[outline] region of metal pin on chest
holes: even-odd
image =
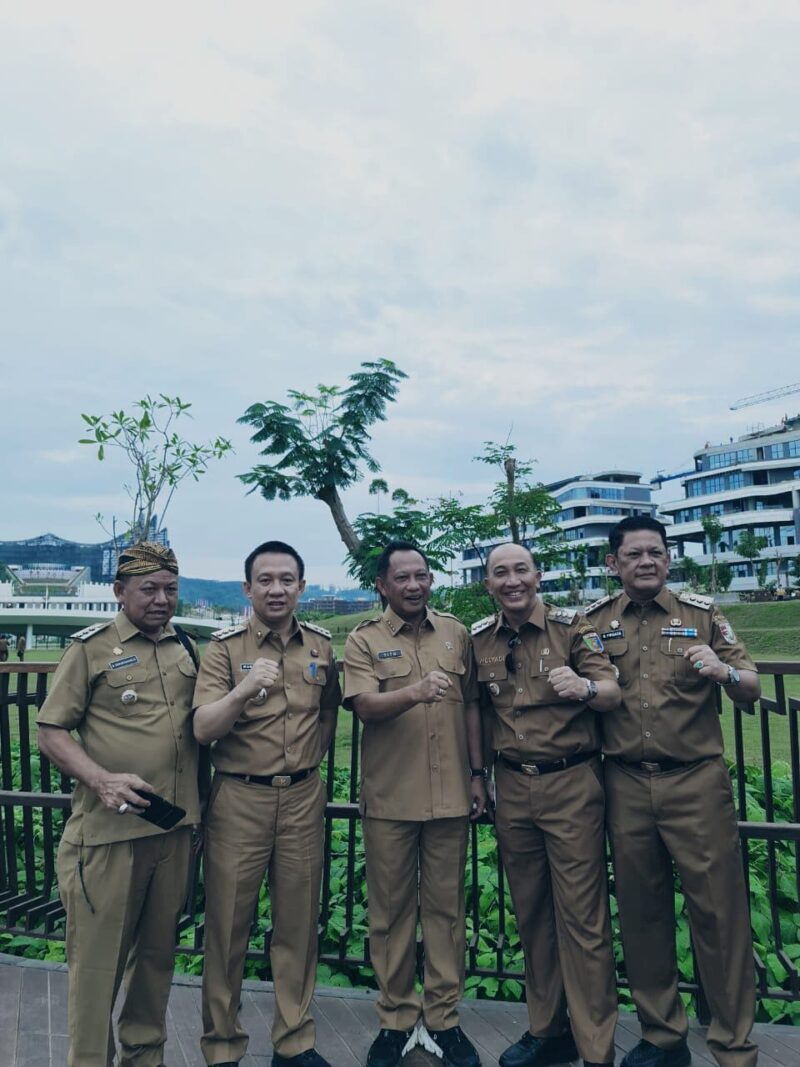
[[[120,699],[122,703],[127,706],[135,704],[138,700],[138,695],[136,691],[132,689],[127,689],[122,692]]]

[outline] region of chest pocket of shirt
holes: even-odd
[[[614,660],[624,655],[628,652],[629,645],[627,639],[623,638],[615,638],[613,639],[604,639],[603,642],[605,650],[609,657]]]
[[[109,694],[112,710],[122,716],[130,716],[140,711],[143,694],[139,686],[147,681],[148,673],[146,667],[139,665],[105,671],[104,680],[111,690]],[[130,690],[136,693],[137,699],[129,703],[123,702],[122,697],[126,690]]]
[[[380,685],[380,692],[393,691],[405,687],[408,683],[408,676],[411,672],[411,661],[404,657],[395,657],[384,659],[374,659],[375,673]]]
[[[560,667],[566,666],[564,658],[550,654],[551,655],[536,656],[532,652],[530,666],[529,691],[528,696],[532,704],[551,704],[558,700],[554,689],[549,681],[550,673]]]
[[[483,684],[488,691],[490,700],[499,708],[510,706],[513,700],[515,690],[512,684],[514,675],[509,673],[503,660],[497,663],[478,665],[478,681]]]
[[[674,637],[670,638],[661,637],[660,652],[666,657],[664,661],[666,665],[665,673],[667,678],[671,678],[683,688],[687,688],[701,684],[706,684],[706,681],[684,656],[687,649],[698,642],[698,638]]]
[[[309,684],[317,686],[324,686],[327,679],[327,668],[323,665],[315,665],[304,666],[303,673],[303,678]]]
[[[462,686],[461,679],[465,673],[466,668],[464,663],[453,656],[449,656],[440,654],[437,658],[438,668],[449,676],[451,684],[450,688],[446,690],[443,700],[461,702],[462,698]]]

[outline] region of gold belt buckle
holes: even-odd
[[[531,764],[521,763],[521,768],[524,773],[530,776],[538,776],[540,773],[540,771],[536,764]]]
[[[272,783],[273,787],[282,788],[291,785],[291,775],[275,775],[272,779]]]
[[[654,762],[642,761],[641,764],[642,768],[651,774],[657,773],[661,773],[661,766],[659,762]]]

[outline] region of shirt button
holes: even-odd
[[[432,765],[432,770],[434,771],[438,771],[438,765]]]
[[[517,691],[520,694],[524,693],[522,688],[518,688]]]
[[[514,710],[513,715],[514,713],[514,717],[519,717],[520,713],[521,714],[519,710]]]
[[[647,645],[643,645],[642,647],[642,651],[646,651],[648,650],[648,646]]]
[[[293,717],[293,713],[289,712],[287,714],[287,718],[290,719]]]
[[[646,710],[649,706],[648,702],[642,702],[642,707]]]
[[[651,737],[651,733],[650,731],[646,731],[645,733],[645,737],[649,738]]]
[[[287,689],[292,687],[291,684],[292,683],[286,682],[285,686]]]
[[[175,702],[174,700],[170,700],[169,702],[170,706],[174,706]]]
[[[644,618],[643,620],[642,618],[642,625],[647,625],[648,623],[648,619]]]
[[[517,736],[519,740],[524,740],[524,735],[522,734],[518,734]]]
[[[495,672],[490,672],[489,675],[490,678],[494,678],[495,676]]]
[[[162,676],[166,677],[166,671],[162,671]]]
[[[126,675],[126,680],[132,680],[132,676],[133,675],[130,674]]]
[[[650,676],[646,673],[642,673],[642,678],[646,680]]]

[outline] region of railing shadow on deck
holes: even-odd
[[[775,697],[732,709],[734,752],[730,759],[756,947],[754,962],[759,1000],[769,1002],[768,1016],[774,1018],[800,1000],[800,699],[786,695],[786,677],[800,675],[800,663],[765,661],[757,663],[761,675],[774,676]],[[0,663],[0,933],[19,939],[63,940],[64,915],[56,885],[55,856],[70,803],[70,781],[37,752],[32,719],[43,702],[55,663]],[[360,727],[353,715],[347,758],[337,761],[335,741],[323,764],[328,796],[325,823],[323,883],[320,916],[320,962],[335,972],[347,974],[354,984],[371,985],[361,829],[357,803]],[[523,962],[492,826],[472,826],[466,877],[468,938],[467,988],[481,986],[481,996],[506,995],[512,1000],[522,995]],[[185,909],[179,924],[178,951],[198,970],[203,952],[203,910],[202,857],[195,859]],[[248,957],[258,963],[259,976],[269,978],[269,906],[254,922]],[[789,755],[789,776],[775,779],[772,752],[775,730],[784,731]],[[699,1019],[707,1022],[708,1010],[693,962],[680,990],[693,996]],[[747,753],[744,724],[747,716],[759,722],[759,752]],[[627,988],[612,899],[619,988]],[[764,819],[747,819],[758,794]],[[417,950],[420,973],[423,964],[421,942]],[[13,951],[15,944],[1,937],[0,942]]]

